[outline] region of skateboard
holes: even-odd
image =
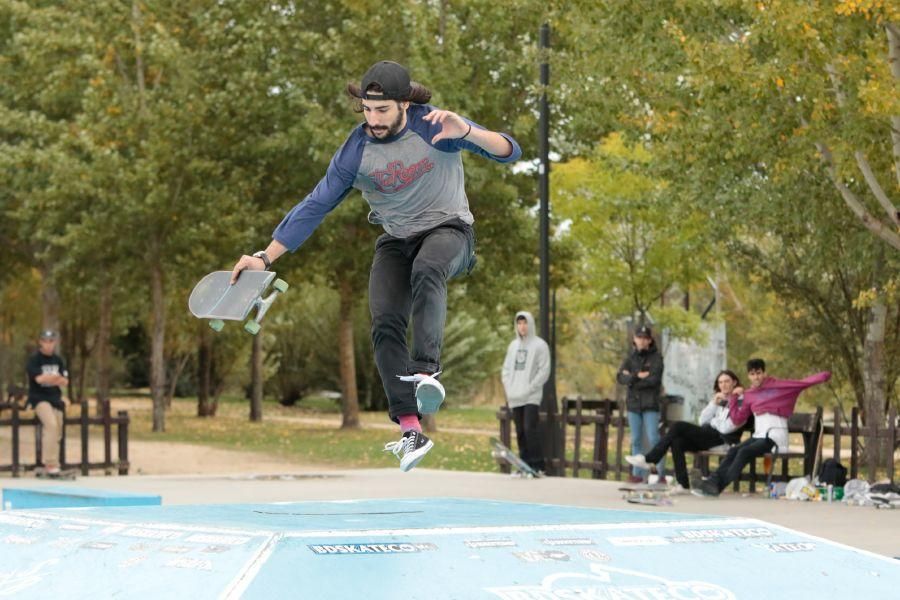
[[[50,474],[43,470],[36,470],[35,475],[37,478],[54,480],[65,480],[74,481],[77,476],[77,472],[72,469],[67,470],[62,470],[59,472],[54,474]]]
[[[900,495],[892,493],[882,494],[872,494],[870,493],[868,498],[873,501],[875,507],[879,509],[889,509],[900,508]]]
[[[634,504],[661,506],[668,506],[674,504],[669,496],[666,484],[637,484],[635,485],[623,486],[618,489],[624,492],[623,497],[627,502]]]
[[[518,456],[498,440],[495,438],[490,438],[490,442],[492,449],[491,455],[500,463],[506,463],[527,478],[537,478],[542,477],[541,473],[534,470]]]
[[[285,292],[290,286],[284,281],[277,278],[275,272],[244,270],[233,286],[230,282],[232,271],[218,271],[210,273],[201,279],[195,286],[189,298],[189,310],[196,317],[210,320],[210,327],[216,331],[221,331],[226,320],[244,321],[255,307],[256,316],[244,324],[244,329],[255,336],[261,329],[260,322],[279,293]],[[263,296],[270,286],[274,289],[268,296]]]

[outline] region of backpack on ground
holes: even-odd
[[[834,459],[826,459],[823,463],[818,475],[819,485],[832,485],[836,487],[843,487],[847,481],[847,469],[838,461]]]

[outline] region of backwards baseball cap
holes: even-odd
[[[408,98],[411,92],[411,82],[408,70],[398,63],[390,61],[380,61],[371,66],[367,72],[362,76],[360,91],[360,97],[364,99],[377,100],[404,100]],[[383,93],[366,91],[373,84],[379,85]]]
[[[635,330],[634,337],[645,337],[652,338],[652,332],[649,326],[645,325],[641,325]]]
[[[53,340],[58,339],[58,335],[56,331],[48,329],[44,330],[40,333],[40,339]]]

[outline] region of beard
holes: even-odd
[[[380,138],[392,137],[401,131],[403,125],[404,111],[400,110],[396,119],[394,122],[387,126],[374,127],[370,126],[370,130],[375,137]]]

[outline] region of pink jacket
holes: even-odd
[[[769,413],[788,418],[793,412],[797,399],[803,390],[814,385],[828,381],[831,376],[830,372],[824,371],[799,380],[782,380],[771,377],[767,377],[759,387],[745,390],[742,402],[733,396],[730,400],[730,415],[732,420],[736,425],[745,423],[751,413],[756,415]]]

